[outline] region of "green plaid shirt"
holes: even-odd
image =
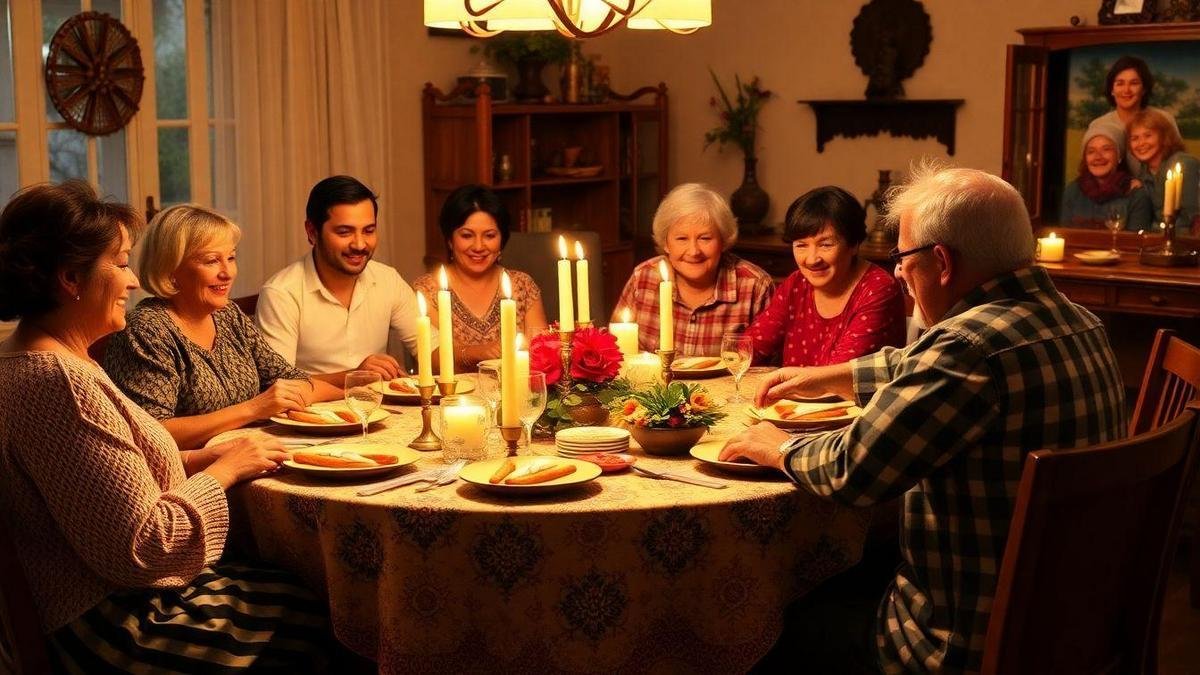
[[[1024,457],[1034,449],[1074,448],[1122,438],[1125,426],[1122,380],[1103,326],[1093,314],[1071,303],[1055,289],[1044,268],[1031,267],[996,278],[973,291],[916,342],[903,349],[891,348],[851,361],[856,395],[864,414],[843,431],[798,438],[788,451],[787,471],[797,483],[820,495],[860,507],[904,495],[901,547],[904,561],[882,602],[877,627],[880,665],[885,672],[978,672],[1002,555],[1006,542]]]

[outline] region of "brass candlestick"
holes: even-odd
[[[507,457],[513,457],[517,456],[517,451],[520,439],[524,436],[524,426],[519,424],[516,426],[508,426],[500,425],[499,428],[501,436],[507,447]]]
[[[1142,264],[1167,267],[1182,266],[1196,266],[1200,259],[1196,250],[1186,251],[1178,248],[1175,240],[1177,212],[1166,216],[1163,225],[1163,245],[1158,247],[1143,249],[1140,254],[1140,260]]]
[[[560,356],[562,369],[562,373],[558,383],[560,397],[565,398],[569,393],[571,385],[570,368],[573,331],[559,330],[560,346]]]
[[[434,385],[418,385],[418,390],[421,401],[422,411],[422,429],[419,435],[408,446],[419,451],[436,451],[441,449],[441,440],[432,429],[432,398],[435,387]]]
[[[454,395],[456,392],[458,380],[456,379],[449,382],[438,381],[437,386],[440,396],[444,397]]]
[[[676,349],[666,350],[659,349],[655,352],[660,357],[662,376],[665,384],[669,385],[673,380],[672,366],[675,359]]]
[[[576,330],[584,329],[593,327],[594,323],[590,321],[576,321]]]

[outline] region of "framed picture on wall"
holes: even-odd
[[[1149,23],[1154,20],[1156,0],[1102,0],[1098,18],[1100,24],[1126,24]]]

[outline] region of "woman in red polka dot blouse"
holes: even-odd
[[[859,246],[866,236],[865,211],[854,197],[841,188],[829,186],[814,189],[794,201],[787,211],[783,238],[790,243],[799,270],[788,277],[775,293],[767,309],[756,318],[747,332],[754,342],[756,362],[773,363],[781,357],[783,366],[815,366],[839,363],[876,351],[885,346],[902,346],[905,341],[905,309],[901,285],[883,269],[857,256]]]

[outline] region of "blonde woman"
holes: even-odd
[[[140,284],[155,297],[144,299],[130,314],[127,327],[112,339],[105,353],[105,370],[129,397],[162,422],[181,447],[198,447],[217,434],[290,409],[302,409],[315,400],[329,400],[342,395],[336,386],[313,380],[269,347],[253,323],[229,298],[237,272],[236,252],[241,233],[237,225],[216,212],[194,205],[180,205],[161,211],[148,226],[138,266]]]

